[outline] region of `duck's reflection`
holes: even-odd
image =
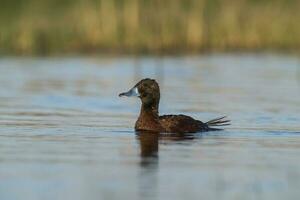
[[[158,164],[158,157],[159,143],[158,145],[159,137],[159,133],[153,132],[144,131],[142,132],[137,132],[137,137],[140,143],[140,152],[141,160],[140,164],[145,167],[149,165],[153,166],[152,167],[157,164]]]
[[[167,135],[161,134],[157,132],[143,131],[138,131],[140,132],[136,132],[137,139],[139,140],[140,146],[141,166],[145,166],[153,164],[158,164],[158,160],[159,154],[158,156],[159,146],[159,141],[172,141],[193,140],[195,136],[193,134],[187,135],[189,134],[169,134]]]
[[[176,134],[168,135],[162,135],[155,132],[141,131],[136,133],[137,137],[136,137],[139,142],[140,146],[140,170],[138,180],[139,178],[139,193],[140,199],[156,199],[158,195],[158,183],[159,175],[158,177],[159,161],[159,140],[164,142],[169,141],[173,141],[175,142],[190,139],[194,139],[194,135],[174,135]]]
[[[140,169],[138,178],[139,182],[138,187],[139,185],[139,193],[140,199],[156,199],[158,195],[158,173],[157,175],[158,169],[158,153],[159,147],[158,143],[159,137],[159,133],[150,132],[146,132],[142,131],[144,132],[138,132],[137,135],[137,140],[139,141],[140,145]]]
[[[158,186],[159,174],[158,176],[159,168],[159,144],[161,141],[163,145],[173,141],[175,143],[183,140],[194,139],[194,135],[179,135],[181,134],[164,135],[154,132],[142,131],[136,132],[136,137],[139,142],[140,146],[140,170],[138,178],[139,180],[139,193],[140,199],[156,199],[158,195]]]

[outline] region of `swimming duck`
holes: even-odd
[[[160,116],[158,111],[159,107],[160,95],[160,91],[158,83],[153,79],[146,78],[140,81],[131,89],[127,92],[120,93],[119,95],[120,97],[124,96],[129,97],[135,96],[140,98],[142,103],[139,117],[135,124],[135,131],[150,131],[162,133],[191,133],[218,130],[222,130],[214,127],[217,126],[222,126],[229,125],[230,120],[227,120],[223,117],[217,118],[204,123],[189,116],[183,115],[166,115]]]

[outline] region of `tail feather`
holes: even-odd
[[[209,121],[205,123],[208,127],[221,126],[225,126],[230,125],[230,120],[225,119],[226,117],[227,116],[222,116],[224,117],[221,117],[210,120]]]

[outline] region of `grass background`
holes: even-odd
[[[1,0],[0,13],[0,54],[30,55],[35,54],[41,55],[69,53],[132,53],[136,54],[145,53],[190,53],[208,51],[222,51],[293,50],[300,50],[300,0],[295,0]]]

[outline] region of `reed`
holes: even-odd
[[[300,1],[296,0],[42,0],[4,0],[0,10],[0,54],[45,54],[106,52],[111,53],[187,53],[205,51],[251,50],[271,49],[278,50],[300,50]]]

